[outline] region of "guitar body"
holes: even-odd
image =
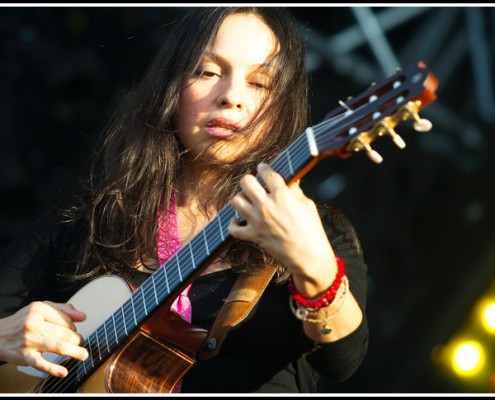
[[[11,364],[4,364],[0,366],[0,393],[32,393],[37,383],[39,382],[40,378],[33,376],[28,375],[23,373],[19,371],[15,365]]]
[[[196,327],[184,321],[179,317],[169,311],[165,304],[153,314],[150,318],[121,348],[90,375],[75,391],[82,393],[170,393],[195,362],[194,355],[206,337],[207,331]],[[68,302],[78,309],[85,312],[87,316],[86,320],[76,324],[77,330],[84,338],[90,334],[132,295],[132,290],[125,280],[115,276],[105,276],[92,281],[79,290]],[[44,378],[44,374],[30,367],[19,367],[9,364],[0,365],[0,393],[18,393],[43,392],[50,378]],[[43,357],[59,362],[66,359],[46,352]]]

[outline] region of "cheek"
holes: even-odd
[[[179,132],[186,128],[190,127],[194,123],[193,118],[196,112],[195,109],[195,102],[191,98],[191,96],[185,90],[180,96],[179,102],[179,106],[176,118],[176,125]]]
[[[183,89],[180,95],[179,101],[178,120],[191,124],[200,114],[207,111],[208,96],[205,94],[209,92],[203,88],[196,82]]]

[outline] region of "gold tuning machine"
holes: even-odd
[[[409,118],[413,119],[413,127],[416,131],[421,132],[426,132],[430,131],[432,127],[432,122],[424,118],[420,118],[418,113],[421,104],[419,101],[413,102],[412,101],[407,103],[407,105],[402,108],[400,112],[402,113],[402,119],[407,119]]]
[[[395,145],[400,149],[404,149],[406,146],[406,144],[402,138],[396,132],[391,125],[391,123],[388,119],[384,119],[377,124],[374,129],[376,130],[376,135],[379,136],[383,136],[383,134],[386,134],[391,137]]]
[[[363,132],[351,140],[351,141],[347,148],[349,152],[350,151],[356,152],[364,150],[370,159],[377,164],[380,164],[383,160],[382,156],[376,151],[371,147],[370,142],[372,141],[372,137],[367,132]]]
[[[371,147],[371,143],[378,137],[386,135],[390,137],[399,149],[404,149],[406,145],[403,139],[395,132],[394,127],[402,121],[409,119],[413,120],[413,126],[416,131],[426,132],[432,129],[432,123],[428,120],[419,117],[418,113],[421,105],[421,101],[410,101],[391,116],[384,118],[368,131],[364,131],[352,139],[348,145],[346,150],[350,152],[356,152],[364,150],[370,159],[377,164],[381,163],[383,159],[381,155]],[[349,132],[352,134],[356,128],[351,128]]]

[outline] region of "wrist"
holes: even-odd
[[[323,296],[315,300],[309,300],[300,295],[295,288],[292,281],[290,281],[289,288],[290,291],[289,302],[291,310],[297,319],[314,326],[318,330],[320,335],[327,335],[331,333],[333,329],[326,324],[342,309],[349,287],[349,283],[344,269],[343,262],[339,260],[339,267],[337,275],[335,279]]]
[[[342,279],[345,274],[345,268],[343,260],[342,261],[337,255],[335,258],[337,266],[337,270],[334,276],[325,282],[331,282],[324,286],[319,285],[319,286],[312,284],[303,279],[298,279],[299,285],[296,285],[296,281],[294,278],[294,274],[290,279],[288,285],[291,295],[295,302],[302,307],[309,308],[319,308],[329,303],[334,299],[338,289],[342,283]],[[299,287],[303,287],[303,290],[299,290]],[[322,282],[321,277],[319,282]]]

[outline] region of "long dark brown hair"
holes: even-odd
[[[271,121],[270,130],[259,144],[233,163],[215,169],[221,176],[216,182],[208,201],[219,210],[238,190],[239,179],[246,173],[253,173],[259,161],[269,162],[292,142],[307,127],[309,114],[308,91],[308,77],[305,71],[305,50],[292,15],[282,7],[206,7],[187,9],[182,19],[176,23],[140,81],[122,99],[109,121],[97,147],[85,196],[81,197],[82,201],[68,211],[70,218],[86,219],[88,230],[78,265],[77,276],[85,278],[108,273],[126,276],[134,270],[137,263],[145,257],[156,258],[157,217],[160,205],[167,209],[171,194],[179,188],[177,180],[185,161],[184,150],[177,139],[174,117],[178,109],[179,95],[184,78],[195,71],[204,52],[213,42],[220,25],[226,17],[235,13],[256,14],[269,26],[278,42],[278,51],[272,60],[274,69],[273,85],[270,89],[269,107],[263,110],[262,119]],[[238,255],[249,253],[249,262],[237,263],[238,267],[263,264],[275,261],[253,244],[234,242],[229,252],[231,261],[247,258]]]

